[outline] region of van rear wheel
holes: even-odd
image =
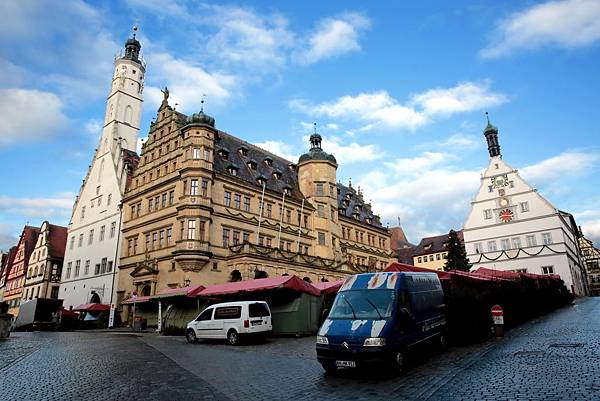
[[[237,345],[239,342],[239,336],[236,330],[232,329],[230,329],[227,334],[227,340],[230,345]]]
[[[405,366],[405,357],[403,353],[399,351],[395,353],[393,365],[395,370],[400,373],[404,370]]]
[[[190,343],[195,343],[197,342],[197,338],[195,333],[193,329],[189,329],[186,333],[186,338],[189,344]]]
[[[447,339],[444,333],[441,333],[438,339],[438,344],[441,351],[445,351],[448,348]]]

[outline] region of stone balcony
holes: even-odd
[[[200,271],[209,261],[212,255],[210,243],[200,240],[185,239],[176,242],[175,250],[173,251],[174,259],[184,271]]]
[[[179,210],[184,207],[196,207],[198,206],[207,208],[211,208],[211,200],[210,198],[197,195],[196,196],[192,195],[186,195],[179,198],[179,202],[177,206]]]

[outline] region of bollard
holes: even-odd
[[[496,305],[491,308],[491,312],[494,324],[494,329],[495,335],[498,339],[499,338],[504,336],[504,326],[503,313],[503,309],[500,305]]]

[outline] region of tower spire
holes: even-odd
[[[125,44],[125,54],[122,58],[130,60],[141,63],[140,58],[140,54],[141,46],[140,42],[136,39],[136,35],[138,28],[136,24],[132,29],[132,37],[127,40]]]
[[[488,150],[490,157],[501,157],[500,147],[498,139],[498,129],[492,125],[489,119],[489,113],[487,112],[485,113],[487,121],[487,124],[484,130],[484,135],[486,139],[488,147]]]

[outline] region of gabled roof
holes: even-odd
[[[28,261],[31,254],[35,248],[40,231],[40,229],[36,227],[29,226],[25,226],[22,235],[25,242],[24,251],[24,256],[26,261]]]
[[[58,259],[63,259],[65,252],[67,240],[67,229],[66,227],[50,224],[49,225],[49,235],[50,257]]]
[[[446,251],[447,247],[448,238],[448,234],[443,234],[436,236],[428,237],[424,237],[417,246],[414,250],[413,256],[426,255]],[[464,245],[463,231],[457,231],[457,236],[460,241]]]

